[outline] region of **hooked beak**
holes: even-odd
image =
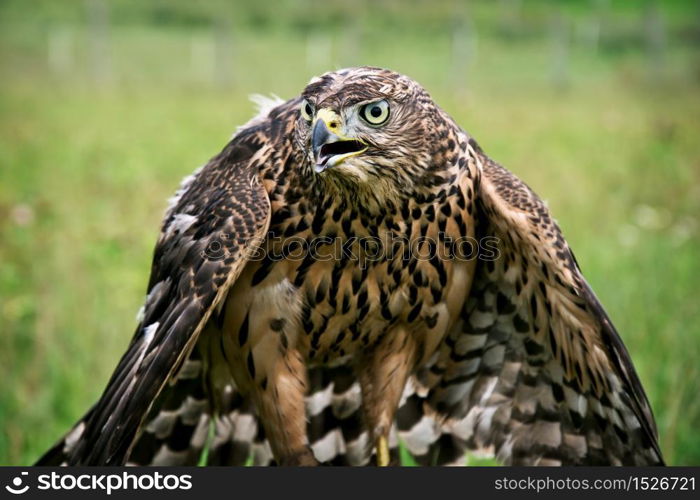
[[[367,149],[367,145],[363,142],[357,139],[349,138],[342,135],[340,131],[340,117],[335,113],[327,109],[322,109],[318,111],[312,130],[312,149],[315,161],[315,169],[318,174],[328,168],[338,164],[348,158],[362,153]]]

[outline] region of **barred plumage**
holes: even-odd
[[[291,465],[397,463],[399,441],[423,465],[462,464],[467,449],[490,453],[506,464],[661,464],[662,460],[651,410],[623,343],[583,277],[568,246],[543,203],[525,184],[486,156],[473,139],[453,122],[417,83],[395,72],[374,68],[352,68],[314,78],[300,97],[274,106],[239,130],[222,152],[185,182],[167,212],[155,252],[148,296],[136,334],[98,403],[39,463],[92,464],[197,464],[204,449],[210,464],[278,463]]]

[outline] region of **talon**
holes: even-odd
[[[386,436],[380,436],[377,441],[376,449],[377,459],[377,465],[381,467],[389,466],[390,460],[390,456],[388,442]]]

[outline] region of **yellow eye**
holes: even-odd
[[[383,124],[389,118],[389,105],[386,100],[382,100],[371,103],[365,105],[360,108],[360,115],[368,124],[375,126]]]
[[[313,106],[307,100],[303,100],[300,109],[302,117],[307,121],[310,122],[313,120],[313,112],[314,114]]]

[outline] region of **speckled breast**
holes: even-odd
[[[232,314],[227,313],[237,352],[246,350],[234,334],[243,322],[255,317],[257,325],[246,324],[249,333],[245,341],[251,349],[297,349],[310,365],[339,363],[349,356],[370,350],[395,328],[406,328],[416,343],[416,363],[427,360],[458,317],[471,283],[475,260],[466,247],[473,245],[474,227],[468,211],[459,205],[459,197],[452,196],[422,204],[409,200],[394,210],[372,216],[350,209],[339,212],[331,207],[311,213],[286,210],[274,217],[265,246],[247,267],[229,297]]]

